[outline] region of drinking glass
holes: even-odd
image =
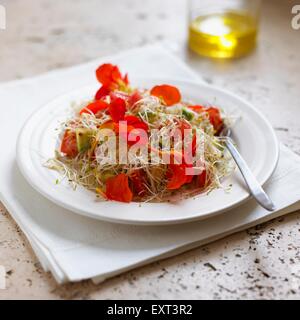
[[[231,58],[240,57],[245,55],[255,48],[259,23],[259,17],[261,2],[260,0],[189,0],[189,37],[188,42],[191,50],[201,55],[216,58]]]

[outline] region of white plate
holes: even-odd
[[[143,204],[133,203],[128,204],[110,201],[100,202],[93,192],[88,191],[81,187],[74,191],[66,180],[59,184],[55,184],[56,179],[60,177],[59,173],[44,167],[43,163],[48,159],[54,156],[54,151],[57,145],[57,139],[58,133],[56,129],[59,123],[70,116],[70,104],[75,101],[81,101],[92,97],[97,88],[93,85],[64,95],[49,103],[34,113],[26,123],[19,136],[17,147],[17,161],[20,169],[26,179],[36,190],[55,203],[77,213],[98,219],[106,220],[114,222],[134,224],[168,224],[191,221],[220,213],[240,204],[248,198],[249,194],[238,171],[224,181],[225,185],[233,184],[229,193],[221,189],[215,190],[208,195],[204,194],[187,200],[183,200],[176,204],[164,203],[147,203]],[[209,102],[223,108],[226,112],[240,115],[241,119],[235,126],[233,130],[235,140],[242,155],[245,159],[260,183],[264,184],[271,176],[276,166],[279,154],[278,143],[274,132],[268,121],[250,104],[230,93],[208,85],[193,82],[164,79],[137,79],[132,83],[137,86],[150,88],[154,85],[161,83],[167,83],[175,85],[181,90],[183,97],[200,104]]]

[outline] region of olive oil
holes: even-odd
[[[189,47],[195,52],[201,55],[216,58],[233,58],[242,56],[248,53],[255,47],[257,34],[258,24],[257,19],[254,18],[249,14],[241,12],[230,11],[226,12],[200,16],[191,21],[189,28]]]

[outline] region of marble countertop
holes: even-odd
[[[300,155],[300,58],[300,30],[293,30],[291,26],[291,8],[296,1],[264,0],[259,43],[257,50],[245,58],[233,61],[214,61],[197,57],[186,49],[187,2],[183,0],[113,0],[109,1],[99,0],[62,0],[1,0],[7,11],[7,30],[0,30],[0,82],[28,77],[57,68],[66,67],[129,48],[163,40],[172,42],[178,55],[183,59],[209,82],[231,90],[250,101],[266,115],[275,129],[280,140]],[[250,299],[300,299],[300,212],[294,213],[169,259],[155,263],[111,279],[100,285],[95,285],[89,281],[58,286],[50,274],[44,272],[25,237],[4,207],[0,204],[0,265],[5,265],[7,274],[7,290],[0,290],[0,298],[7,299],[19,298],[62,299]]]

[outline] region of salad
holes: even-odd
[[[221,187],[222,178],[231,174],[234,169],[233,161],[218,136],[224,125],[228,125],[227,118],[221,110],[214,106],[203,106],[183,99],[178,88],[167,84],[159,84],[150,89],[136,88],[130,85],[128,75],[122,75],[117,66],[107,63],[101,65],[96,71],[96,76],[101,86],[92,100],[83,103],[75,108],[73,115],[60,126],[59,146],[55,152],[55,157],[47,162],[47,167],[58,171],[75,187],[80,185],[94,192],[102,199],[124,202],[167,201],[184,197],[189,197]]]

